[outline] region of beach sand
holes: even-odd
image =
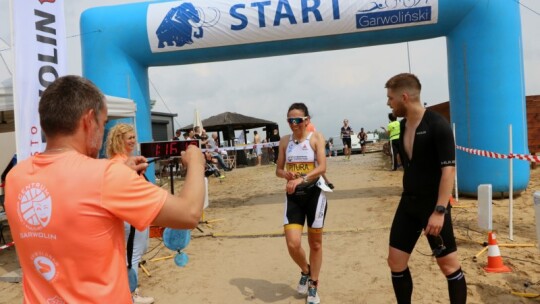
[[[150,277],[140,270],[140,289],[143,294],[155,297],[157,303],[224,304],[235,303],[267,303],[286,304],[305,303],[305,298],[298,296],[295,290],[300,271],[289,257],[282,232],[284,205],[284,180],[275,176],[275,165],[239,168],[227,173],[223,181],[213,177],[209,179],[209,206],[204,213],[204,220],[209,221],[192,232],[192,241],[184,251],[190,257],[186,267],[177,267],[171,259],[149,261],[154,258],[171,256],[174,252],[164,247],[158,238],[151,238],[150,251],[144,257]],[[329,158],[327,176],[336,187],[333,193],[328,194],[328,206],[323,243],[324,256],[319,290],[322,303],[340,304],[345,303],[395,303],[389,270],[386,261],[389,229],[401,192],[402,171],[390,172],[389,158],[379,152],[353,156],[349,162],[342,156]],[[487,253],[480,255],[476,263],[472,258],[483,249],[482,243],[487,241],[487,232],[479,230],[477,222],[477,201],[473,198],[461,198],[452,212],[458,244],[458,253],[468,284],[468,303],[538,303],[536,299],[529,299],[511,294],[511,291],[540,293],[540,286],[523,287],[526,282],[540,282],[540,259],[538,247],[502,247],[506,244],[536,244],[535,220],[532,196],[535,190],[540,190],[540,169],[533,169],[529,188],[514,199],[514,241],[508,240],[508,199],[493,199],[493,220],[504,264],[512,268],[512,273],[486,273],[483,268],[487,263]],[[440,272],[425,239],[421,237],[410,260],[410,268],[414,282],[413,303],[449,303],[446,279]],[[0,303],[22,303],[21,283],[0,282]],[[18,267],[13,249],[0,252],[0,276]],[[182,182],[175,179],[175,188],[180,189]],[[307,240],[304,236],[302,245],[307,248]],[[169,185],[164,182],[163,187],[169,189]]]

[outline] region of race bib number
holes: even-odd
[[[307,163],[297,162],[295,163],[287,163],[287,171],[292,172],[294,172],[301,175],[304,175],[308,173],[313,170],[314,170],[316,164],[312,163]]]

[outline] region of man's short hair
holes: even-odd
[[[47,88],[43,93],[40,100],[38,109],[40,117],[40,123],[43,131],[47,136],[66,135],[74,134],[77,129],[81,117],[89,110],[94,110],[97,120],[99,115],[105,108],[105,97],[97,87],[89,80],[79,76],[71,75],[58,78],[51,84]]]
[[[396,75],[391,78],[386,82],[385,87],[386,88],[391,90],[408,89],[414,89],[420,91],[421,89],[421,84],[419,80],[414,74],[408,73],[402,73],[397,75]]]

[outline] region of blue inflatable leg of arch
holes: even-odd
[[[519,3],[515,1],[465,0],[457,1],[449,0],[344,0],[318,1],[198,0],[194,1],[155,1],[88,9],[81,16],[83,75],[93,81],[105,94],[131,98],[137,103],[136,122],[140,141],[151,141],[151,128],[148,77],[148,67],[241,59],[341,49],[427,39],[444,36],[447,40],[451,118],[456,127],[456,145],[507,154],[509,150],[508,127],[513,126],[513,153],[528,154]],[[476,194],[478,184],[492,184],[494,192],[508,192],[509,172],[508,160],[493,159],[467,154],[458,150],[457,155],[458,186],[461,193]],[[529,163],[515,160],[514,165],[514,192],[525,190],[529,180]]]
[[[484,3],[479,3],[448,36],[449,77],[451,117],[456,126],[456,145],[507,154],[509,151],[509,124],[513,129],[513,153],[528,153],[526,113],[519,5],[505,1],[479,1]],[[508,192],[509,180],[509,171],[508,160],[480,157],[457,150],[459,188],[466,193],[476,193],[478,184],[492,184],[494,192]],[[518,191],[526,189],[529,179],[529,162],[514,160],[514,190]]]

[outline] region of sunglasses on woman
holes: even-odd
[[[297,125],[306,120],[309,117],[294,117],[290,118],[287,118],[287,122],[290,124],[292,124]]]

